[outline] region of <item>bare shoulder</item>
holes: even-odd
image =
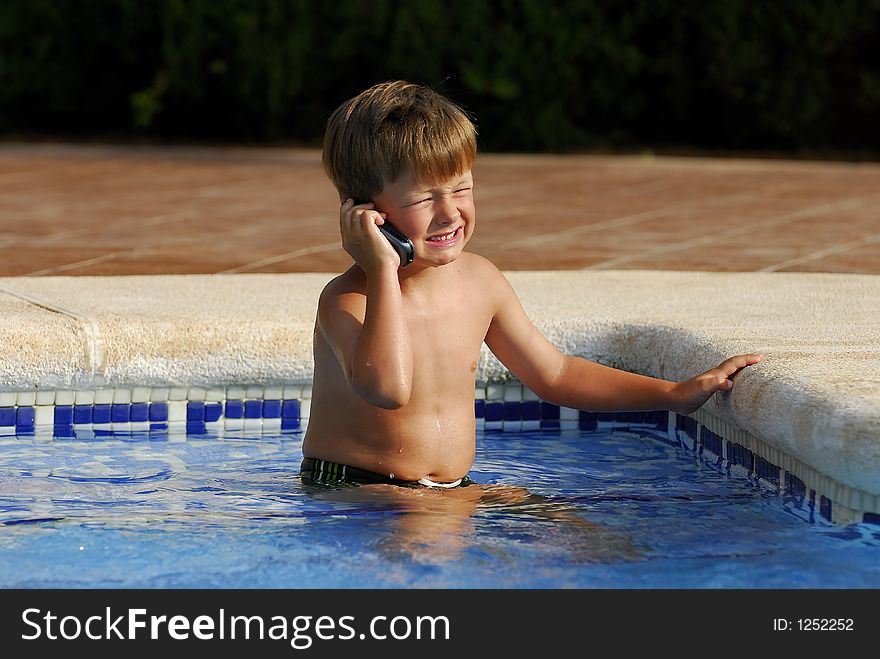
[[[505,281],[505,277],[495,264],[490,260],[482,256],[468,252],[463,252],[458,261],[461,263],[462,272],[468,276],[479,277],[480,284],[490,284],[497,282]]]
[[[356,265],[352,267],[330,280],[324,287],[320,295],[320,299],[319,303],[322,305],[349,295],[365,295],[366,286],[363,273]]]
[[[479,282],[479,286],[487,295],[497,299],[503,299],[514,292],[503,272],[490,260],[477,254],[465,253],[461,256],[466,256],[463,265],[463,272],[474,282]]]
[[[317,315],[318,324],[324,329],[338,325],[341,319],[348,317],[363,318],[366,306],[366,286],[363,272],[357,266],[352,266],[349,270],[335,277],[326,284],[319,297]]]

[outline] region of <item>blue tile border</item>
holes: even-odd
[[[692,416],[663,411],[598,413],[574,410],[541,400],[516,381],[477,384],[474,407],[477,429],[523,432],[534,430],[572,431],[622,428],[651,430],[650,438],[685,447],[710,464],[731,474],[737,472],[777,490],[787,503],[829,522],[848,523],[854,519],[880,525],[880,498],[833,482],[792,458],[721,422],[700,410]],[[199,434],[216,429],[302,430],[307,426],[311,403],[311,383],[287,385],[233,386],[210,388],[143,388],[74,392],[6,392],[0,410],[0,435],[49,435],[61,438],[75,437],[77,430],[108,436],[124,431],[169,431],[175,427],[185,427],[188,433]],[[867,509],[850,503],[865,495]],[[10,399],[23,404],[9,406]]]
[[[836,524],[863,523],[880,524],[880,498],[838,483],[743,431],[731,428],[730,433],[713,431],[706,424],[723,426],[730,423],[713,419],[712,415],[698,410],[698,418],[669,413],[675,419],[670,426],[670,436],[675,437],[681,447],[693,452],[708,464],[732,476],[737,475],[743,476],[757,485],[761,485],[782,497],[785,505],[800,512],[799,516],[811,522],[822,521]],[[870,506],[873,497],[874,509],[867,509],[859,504]]]

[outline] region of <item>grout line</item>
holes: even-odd
[[[743,201],[759,201],[763,198],[760,193],[776,192],[797,187],[794,183],[783,182],[766,185],[758,190],[752,190],[746,193],[736,192],[718,197],[703,198],[681,204],[675,204],[585,225],[581,225],[556,232],[545,233],[499,244],[495,246],[498,251],[519,247],[531,247],[537,244],[556,242],[561,239],[567,239],[572,237],[605,229],[627,226],[643,221],[667,216],[684,211]]]
[[[860,247],[880,242],[880,234],[874,234],[858,240],[842,243],[798,257],[794,258],[762,268],[757,272],[774,272],[790,266],[822,259],[824,257],[848,251]]]
[[[124,250],[102,255],[97,257],[69,263],[59,266],[46,268],[21,275],[23,277],[33,277],[49,275],[76,269],[87,266],[114,260],[123,255],[132,254],[138,250]]]
[[[610,228],[615,228],[638,223],[645,220],[664,216],[682,210],[682,207],[672,206],[602,221],[586,225],[581,225],[561,231],[538,234],[494,245],[497,251],[501,251],[518,247],[532,247],[545,243],[551,243],[583,234]]]
[[[90,234],[103,234],[109,231],[135,224],[141,227],[149,227],[164,224],[195,215],[195,211],[189,210],[175,212],[151,216],[143,219],[131,218],[98,228],[90,227],[83,227],[70,229],[49,234],[39,240],[39,244],[49,244],[71,238],[72,236],[83,235],[87,238]]]
[[[667,253],[685,250],[694,247],[710,244],[799,220],[824,215],[831,213],[860,208],[864,206],[863,200],[858,198],[804,209],[783,215],[768,221],[754,223],[710,235],[702,236],[686,241],[658,248],[642,253],[619,257],[588,266],[583,270],[593,270],[612,269],[622,264],[637,261]]]
[[[249,271],[270,264],[293,259],[310,254],[326,252],[341,249],[341,244],[337,242],[332,242],[313,246],[266,258],[215,273],[216,274],[234,274]]]

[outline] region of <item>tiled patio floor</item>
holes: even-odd
[[[480,155],[475,169],[478,228],[470,247],[506,270],[631,269],[880,273],[880,163],[856,163],[593,156]],[[205,148],[0,144],[0,276],[342,271],[351,262],[338,243],[337,196],[321,170],[319,151],[269,148]]]

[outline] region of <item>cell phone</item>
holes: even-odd
[[[413,262],[414,256],[414,246],[411,240],[390,223],[386,220],[384,224],[378,226],[379,229],[399,255],[400,261],[400,268],[404,268],[408,266]],[[371,203],[369,202],[355,200],[355,204]]]
[[[400,260],[400,267],[404,268],[408,266],[413,262],[414,256],[414,246],[411,240],[392,225],[386,220],[384,224],[378,226],[379,230],[383,233],[390,243],[398,253]]]

